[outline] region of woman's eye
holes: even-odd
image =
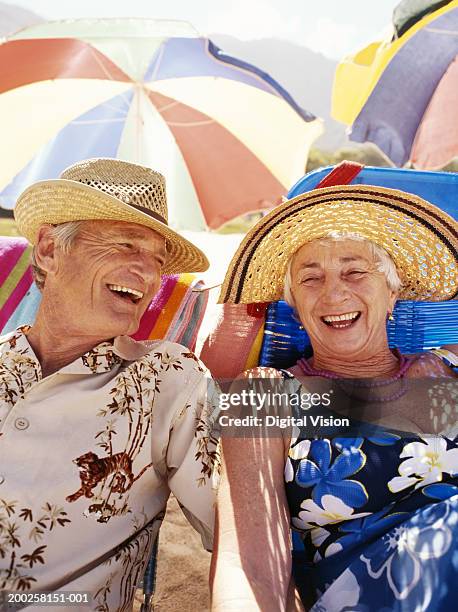
[[[119,243],[119,246],[123,246],[121,247],[128,249],[132,249],[133,247],[134,246],[130,243],[126,242],[121,242],[123,243]]]

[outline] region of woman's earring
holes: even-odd
[[[389,321],[393,321],[394,320],[394,316],[393,316],[392,312],[389,311],[387,314],[387,318]]]

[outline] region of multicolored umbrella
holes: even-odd
[[[332,106],[332,117],[351,126],[350,139],[359,142],[369,141],[375,143],[395,165],[400,166],[410,163],[421,169],[440,169],[458,154],[457,105],[457,80],[456,59],[458,52],[458,0],[448,2],[403,0],[395,11],[395,17],[403,15],[402,23],[397,22],[397,34],[388,41],[373,43],[351,57],[345,59],[338,66],[335,77]],[[420,13],[408,15],[407,10],[416,8]]]
[[[167,180],[171,224],[178,229],[214,229],[240,214],[274,206],[291,184],[303,174],[310,143],[322,132],[321,121],[298,106],[287,92],[270,77],[253,66],[226,55],[207,39],[201,37],[187,23],[137,19],[103,20],[75,20],[40,24],[24,29],[0,45],[0,132],[4,154],[0,171],[0,205],[12,209],[19,192],[36,180],[57,177],[64,168],[80,159],[99,156],[116,157],[148,165],[164,173]]]

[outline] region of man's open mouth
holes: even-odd
[[[350,327],[360,318],[361,312],[359,311],[355,311],[353,312],[347,313],[339,315],[327,315],[320,318],[326,325],[335,329],[345,329]]]
[[[112,284],[108,284],[107,286],[110,291],[120,297],[127,301],[137,304],[143,297],[144,293],[135,289],[124,286]]]

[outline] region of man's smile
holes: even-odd
[[[121,285],[111,284],[107,284],[107,288],[113,293],[125,300],[128,300],[135,304],[136,304],[143,298],[144,294],[143,292],[136,289]]]

